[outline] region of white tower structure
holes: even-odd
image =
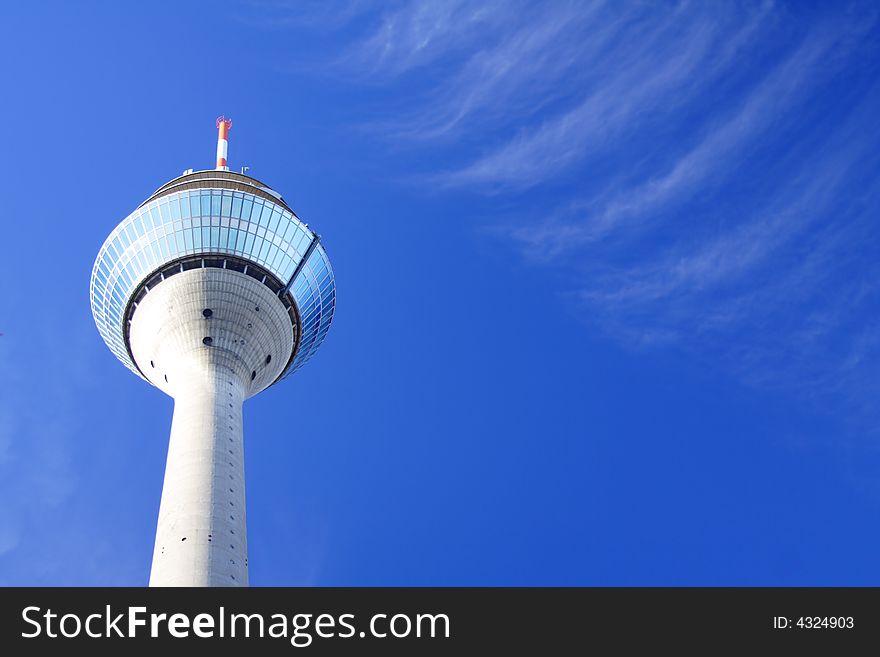
[[[330,264],[319,238],[290,209],[279,194],[253,178],[229,171],[226,161],[229,120],[218,118],[217,169],[187,173],[162,186],[112,231],[99,252],[91,279],[91,302],[96,324],[109,349],[131,370],[173,398],[174,409],[149,586],[246,586],[248,579],[242,402],[299,368],[315,353],[329,329],[335,306],[335,282]]]

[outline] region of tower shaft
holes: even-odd
[[[176,397],[149,586],[246,586],[248,582],[242,411],[243,393],[241,384],[231,383],[219,367],[183,382],[183,391]]]
[[[242,411],[244,400],[271,384],[283,369],[294,347],[294,331],[287,308],[270,288],[250,275],[226,268],[206,267],[184,270],[160,281],[142,298],[133,314],[130,331],[131,352],[139,368],[155,385],[174,398],[174,411],[150,579],[150,586],[243,586],[248,584]]]

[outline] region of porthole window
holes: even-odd
[[[210,308],[205,308],[202,312],[204,318],[208,318],[212,317],[213,313],[213,312]]]
[[[213,343],[213,338],[209,336],[207,336],[203,338],[203,344],[207,346],[211,346]]]
[[[150,363],[151,367],[154,368],[155,368],[155,365],[153,360],[151,360]]]
[[[266,356],[265,363],[266,364],[268,365],[271,361],[272,357],[271,354]]]
[[[167,374],[163,376],[165,377],[164,378],[165,382],[168,382],[168,378]]]
[[[255,379],[256,375],[256,371],[252,371],[251,381],[252,380],[253,381]]]

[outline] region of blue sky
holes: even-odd
[[[213,166],[216,115],[233,117],[229,161],[279,190],[301,217],[320,233],[335,267],[339,297],[335,323],[318,356],[296,375],[245,404],[250,574],[253,585],[878,585],[880,489],[880,286],[880,72],[878,12],[873,3],[521,3],[517,2],[329,3],[268,1],[225,3],[22,3],[6,8],[0,31],[4,274],[0,287],[0,585],[145,585],[148,575],[173,402],[126,371],[105,348],[91,319],[87,288],[94,258],[109,231],[157,187],[186,169]]]

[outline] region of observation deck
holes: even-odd
[[[127,216],[110,234],[100,250],[93,269],[90,288],[91,307],[98,330],[108,347],[127,368],[149,381],[133,359],[129,330],[139,303],[162,281],[193,268],[231,269],[252,276],[277,296],[288,310],[295,341],[286,365],[273,383],[300,368],[315,354],[327,334],[334,314],[336,291],[332,268],[319,236],[300,220],[279,194],[255,178],[230,171],[207,170],[187,173],[164,184]]]

